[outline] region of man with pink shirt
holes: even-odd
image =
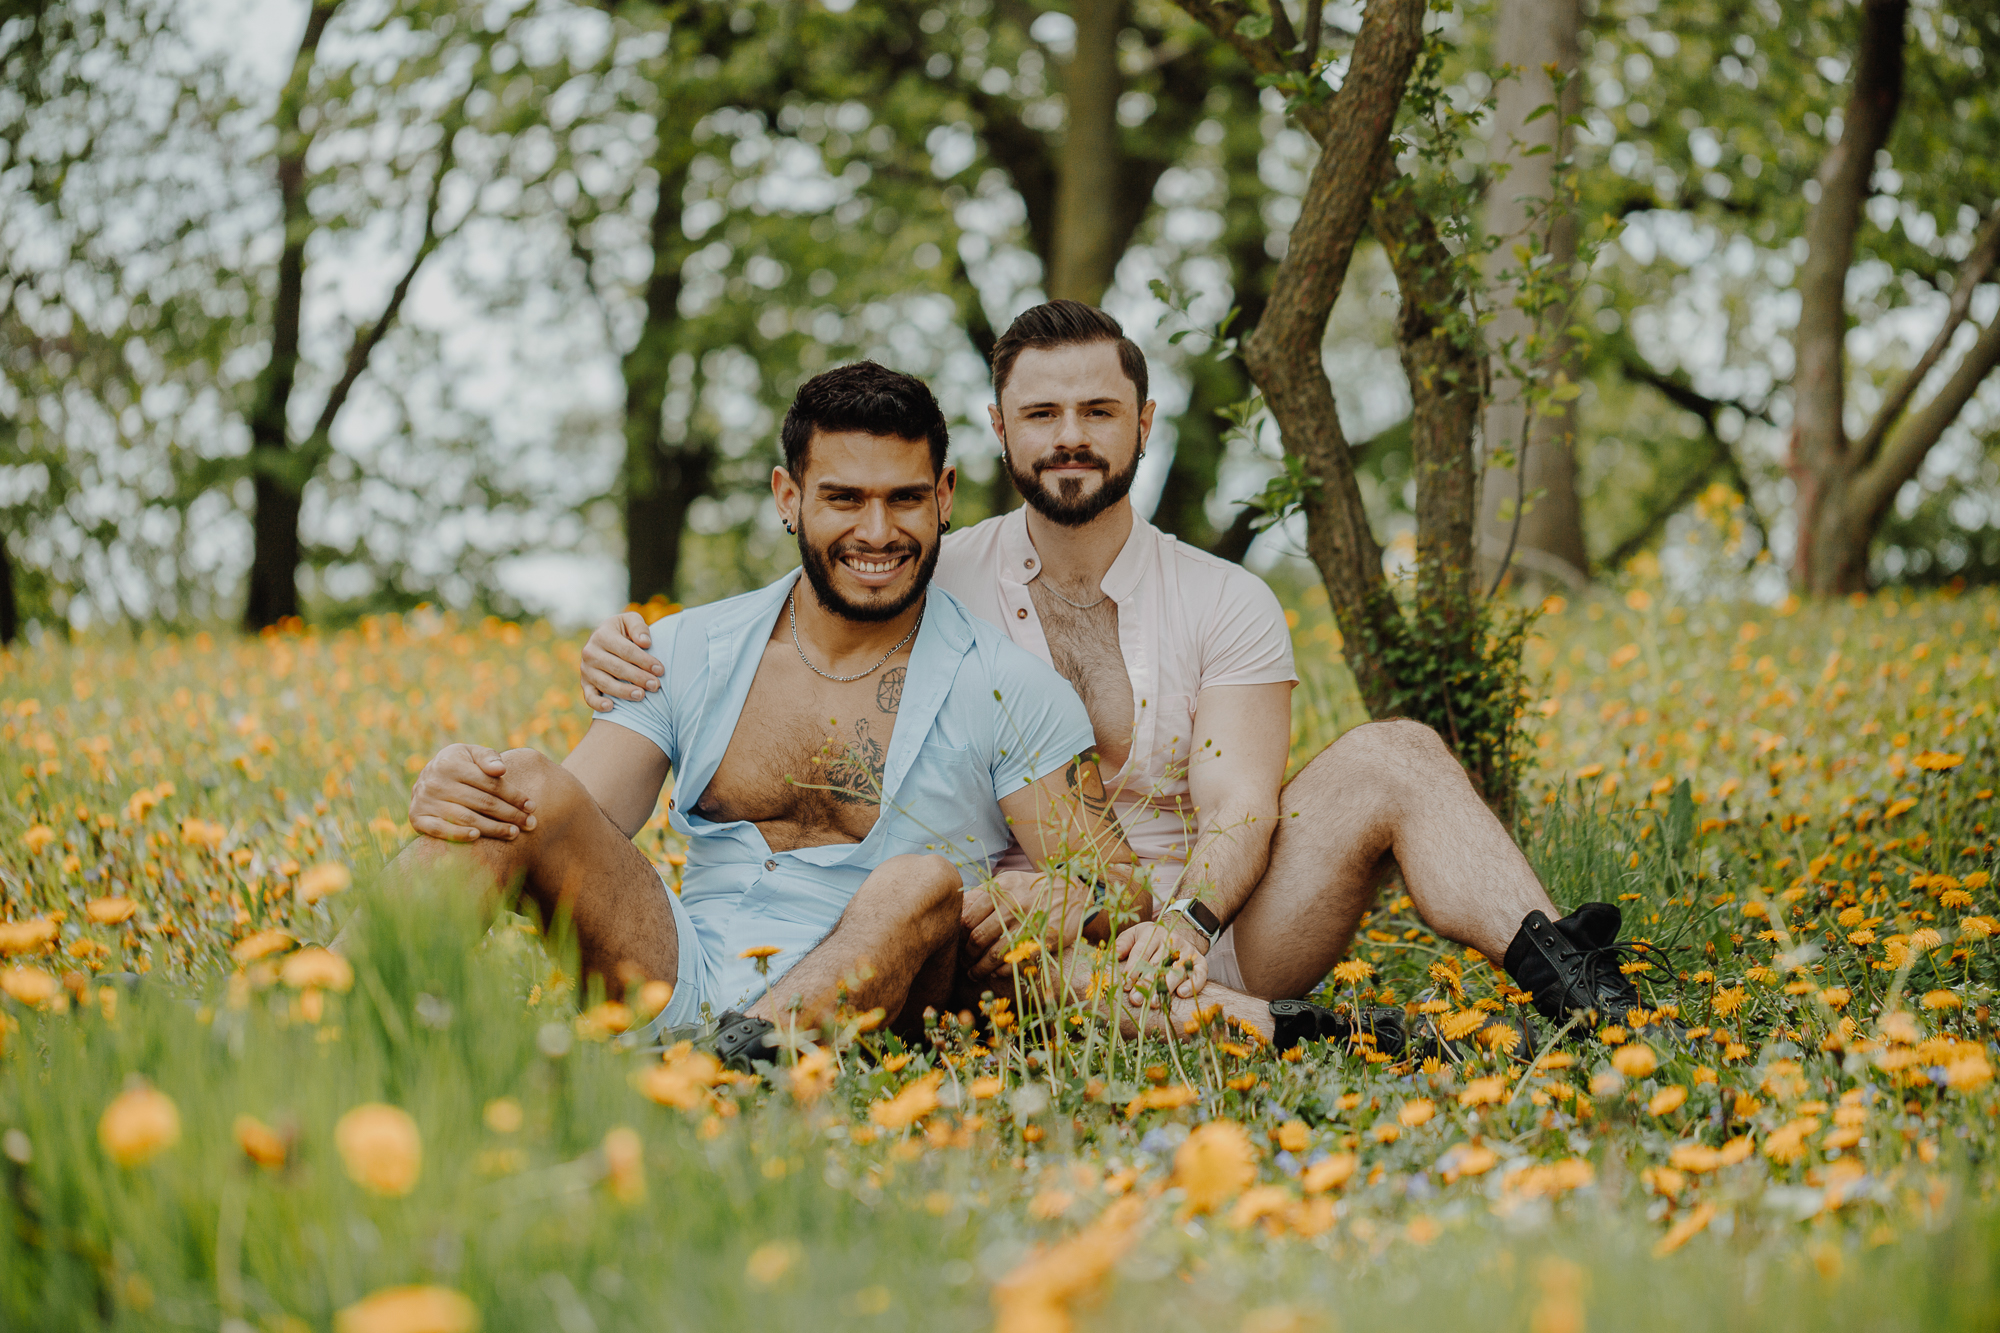
[[[1286,1046],[1305,1038],[1347,1036],[1348,1018],[1302,1001],[1341,956],[1388,872],[1399,868],[1417,911],[1432,929],[1501,965],[1557,1024],[1587,1011],[1621,1020],[1640,998],[1618,967],[1618,909],[1595,902],[1562,919],[1524,858],[1434,731],[1403,718],[1353,728],[1285,782],[1294,673],[1289,631],[1277,599],[1258,576],[1161,533],[1133,511],[1128,494],[1154,420],[1143,355],[1108,314],[1077,302],[1055,301],[1024,312],[994,345],[991,423],[1025,507],[945,538],[935,578],[974,614],[1002,627],[1017,645],[1050,662],[1079,692],[1096,736],[1105,794],[1139,860],[1151,870],[1157,915],[1120,931],[1115,948],[1136,1001],[1138,977],[1183,961],[1168,1026],[1211,1004]],[[644,620],[629,611],[600,625],[583,653],[585,699],[600,711],[658,686]],[[964,912],[967,967],[979,979],[999,969],[1008,931],[1028,906],[968,892]],[[1384,1050],[1404,1042],[1400,1012],[1378,1010],[1370,1021]]]

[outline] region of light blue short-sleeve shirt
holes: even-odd
[[[753,1003],[768,983],[743,950],[775,945],[767,976],[776,980],[831,930],[870,871],[897,854],[935,852],[957,863],[968,885],[983,878],[1011,840],[997,802],[1095,748],[1086,709],[1064,678],[934,585],[911,654],[882,778],[883,808],[863,841],[773,852],[756,826],[744,821],[712,822],[694,812],[734,733],[769,636],[798,575],[795,571],[764,589],[679,613],[652,625],[653,652],[665,666],[660,689],[637,701],[620,700],[600,720],[631,729],[659,746],[674,770],[668,820],[689,842],[675,916],[681,935],[682,972],[668,1017],[674,1023],[692,1021],[705,1000],[716,1013]]]

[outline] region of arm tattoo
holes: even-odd
[[[1100,820],[1118,828],[1111,799],[1103,786],[1094,755],[1079,755],[1071,761],[1066,772],[1066,783],[1085,810]]]

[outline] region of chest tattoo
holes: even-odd
[[[787,781],[794,785],[815,787],[843,805],[880,805],[886,758],[886,747],[873,736],[868,719],[855,723],[852,741],[843,743],[836,737],[828,737],[812,760],[812,781],[804,782],[788,775]]]

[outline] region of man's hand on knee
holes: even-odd
[[[483,837],[508,840],[537,826],[533,803],[507,782],[507,764],[502,754],[482,746],[455,744],[445,747],[422,770],[413,789],[409,813],[411,826],[419,834],[447,841],[470,842]]]

